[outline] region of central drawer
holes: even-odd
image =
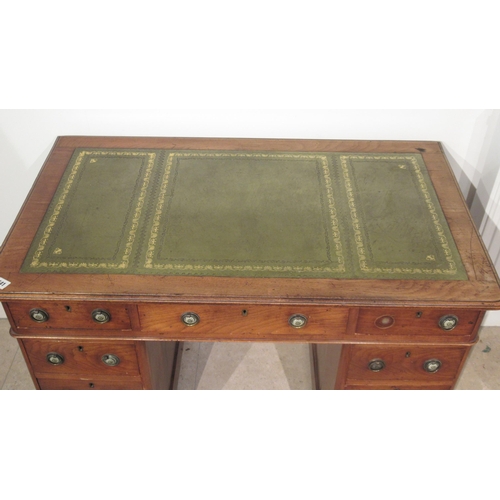
[[[251,336],[262,338],[268,335],[277,335],[298,338],[312,336],[328,338],[337,338],[345,334],[350,309],[341,307],[273,305],[233,305],[189,304],[141,304],[138,306],[141,328],[144,331],[178,335],[184,338],[199,338],[206,334],[208,340],[212,337],[236,339]]]

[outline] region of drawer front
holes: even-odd
[[[358,385],[364,382],[390,382],[396,385],[400,382],[437,383],[447,382],[452,383],[458,375],[462,363],[470,348],[466,346],[451,347],[433,346],[379,346],[355,345],[350,347],[350,351],[346,385],[354,384]],[[436,367],[435,360],[441,364],[439,369],[434,372],[428,372],[423,366],[430,361],[430,368]],[[373,370],[380,367],[382,362],[384,366],[378,371]]]
[[[338,307],[306,306],[218,305],[194,304],[140,304],[139,309],[139,316],[142,330],[167,334],[178,335],[182,338],[202,338],[206,335],[207,339],[224,337],[232,339],[247,338],[253,335],[257,338],[264,338],[268,335],[279,335],[293,337],[307,337],[311,335],[320,337],[331,338],[344,336],[350,309]],[[182,316],[187,313],[194,313],[200,319],[197,323],[188,327],[182,320]],[[301,317],[295,327],[289,322],[293,316],[303,316],[306,320],[305,326],[300,326]]]
[[[476,324],[480,317],[481,312],[473,310],[459,310],[404,308],[373,309],[367,308],[360,308],[356,328],[356,334],[381,335],[446,335],[454,337],[466,337],[473,334]],[[440,321],[444,322],[444,326],[452,326],[456,318],[457,323],[453,328],[448,330],[440,326]],[[447,323],[446,318],[452,323]]]
[[[64,329],[85,329],[108,330],[112,329],[131,330],[131,323],[126,305],[112,303],[84,302],[27,302],[9,303],[8,307],[17,328]],[[103,314],[99,315],[99,310],[108,313],[109,321]],[[37,317],[39,321],[35,320],[32,316]],[[100,323],[96,319],[105,321]],[[45,312],[47,319],[43,316]]]
[[[349,385],[345,387],[345,390],[452,390],[452,383],[442,383],[438,384],[424,383],[412,385],[408,383],[401,383],[395,382],[393,383],[388,383],[384,384],[378,383],[368,384],[364,383],[364,384]]]
[[[36,376],[46,374],[56,375],[61,374],[93,375],[122,376],[139,375],[138,359],[134,342],[115,342],[111,343],[89,342],[82,341],[76,342],[29,339],[22,339],[30,363]],[[110,364],[116,360],[108,355],[116,356],[119,361],[115,366],[107,364],[103,361],[103,355]],[[61,363],[55,364],[49,362],[48,357],[53,361]]]
[[[124,378],[124,380],[109,380],[105,379],[101,380],[94,380],[72,379],[67,378],[61,379],[43,378],[39,378],[38,381],[40,389],[45,390],[140,390],[144,388],[140,380]]]

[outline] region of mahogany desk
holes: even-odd
[[[309,343],[316,388],[324,389],[452,389],[476,340],[484,312],[500,308],[500,289],[496,273],[475,228],[439,142],[82,137],[58,138],[0,252],[0,297],[35,384],[40,389],[175,389],[183,341],[217,342],[256,341]]]

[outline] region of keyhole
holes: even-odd
[[[89,387],[92,388],[94,388],[94,384],[93,383],[89,383]]]
[[[411,354],[410,352],[406,352],[405,357],[408,358],[412,355]]]
[[[423,313],[420,311],[416,313],[416,317],[418,318],[421,318]]]
[[[247,316],[248,314],[248,312],[245,308],[243,311],[242,309],[242,314],[243,316]]]
[[[65,310],[68,312],[71,312],[71,307],[69,306],[65,306]]]
[[[84,348],[83,350],[83,346],[78,346],[78,350],[81,352],[83,352]]]

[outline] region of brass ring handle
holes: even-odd
[[[200,318],[196,313],[190,312],[185,312],[181,317],[182,322],[187,326],[193,326],[199,323],[200,322]]]
[[[53,365],[60,365],[64,363],[64,357],[61,355],[57,353],[53,352],[49,352],[46,356],[46,358],[47,362]]]
[[[307,317],[301,314],[294,314],[289,318],[288,323],[294,328],[303,328],[307,323]]]
[[[109,366],[117,366],[120,362],[120,358],[117,356],[113,354],[106,354],[101,357],[102,362],[106,365]]]
[[[431,359],[426,361],[425,361],[423,365],[424,370],[429,373],[434,373],[438,371],[441,367],[442,366],[442,362],[438,359]]]
[[[372,360],[368,363],[368,367],[371,371],[375,372],[378,372],[385,368],[385,362],[381,359],[377,358]]]
[[[49,318],[49,314],[44,310],[43,309],[35,308],[36,309],[32,309],[29,311],[29,315],[32,320],[37,322],[40,323],[46,322]]]
[[[92,311],[91,315],[93,320],[99,324],[103,324],[109,322],[111,319],[111,315],[108,311],[100,309],[95,309],[97,310]]]
[[[439,327],[444,330],[447,331],[453,330],[458,324],[459,320],[457,316],[453,315],[446,315],[442,317],[441,317],[439,321]]]

